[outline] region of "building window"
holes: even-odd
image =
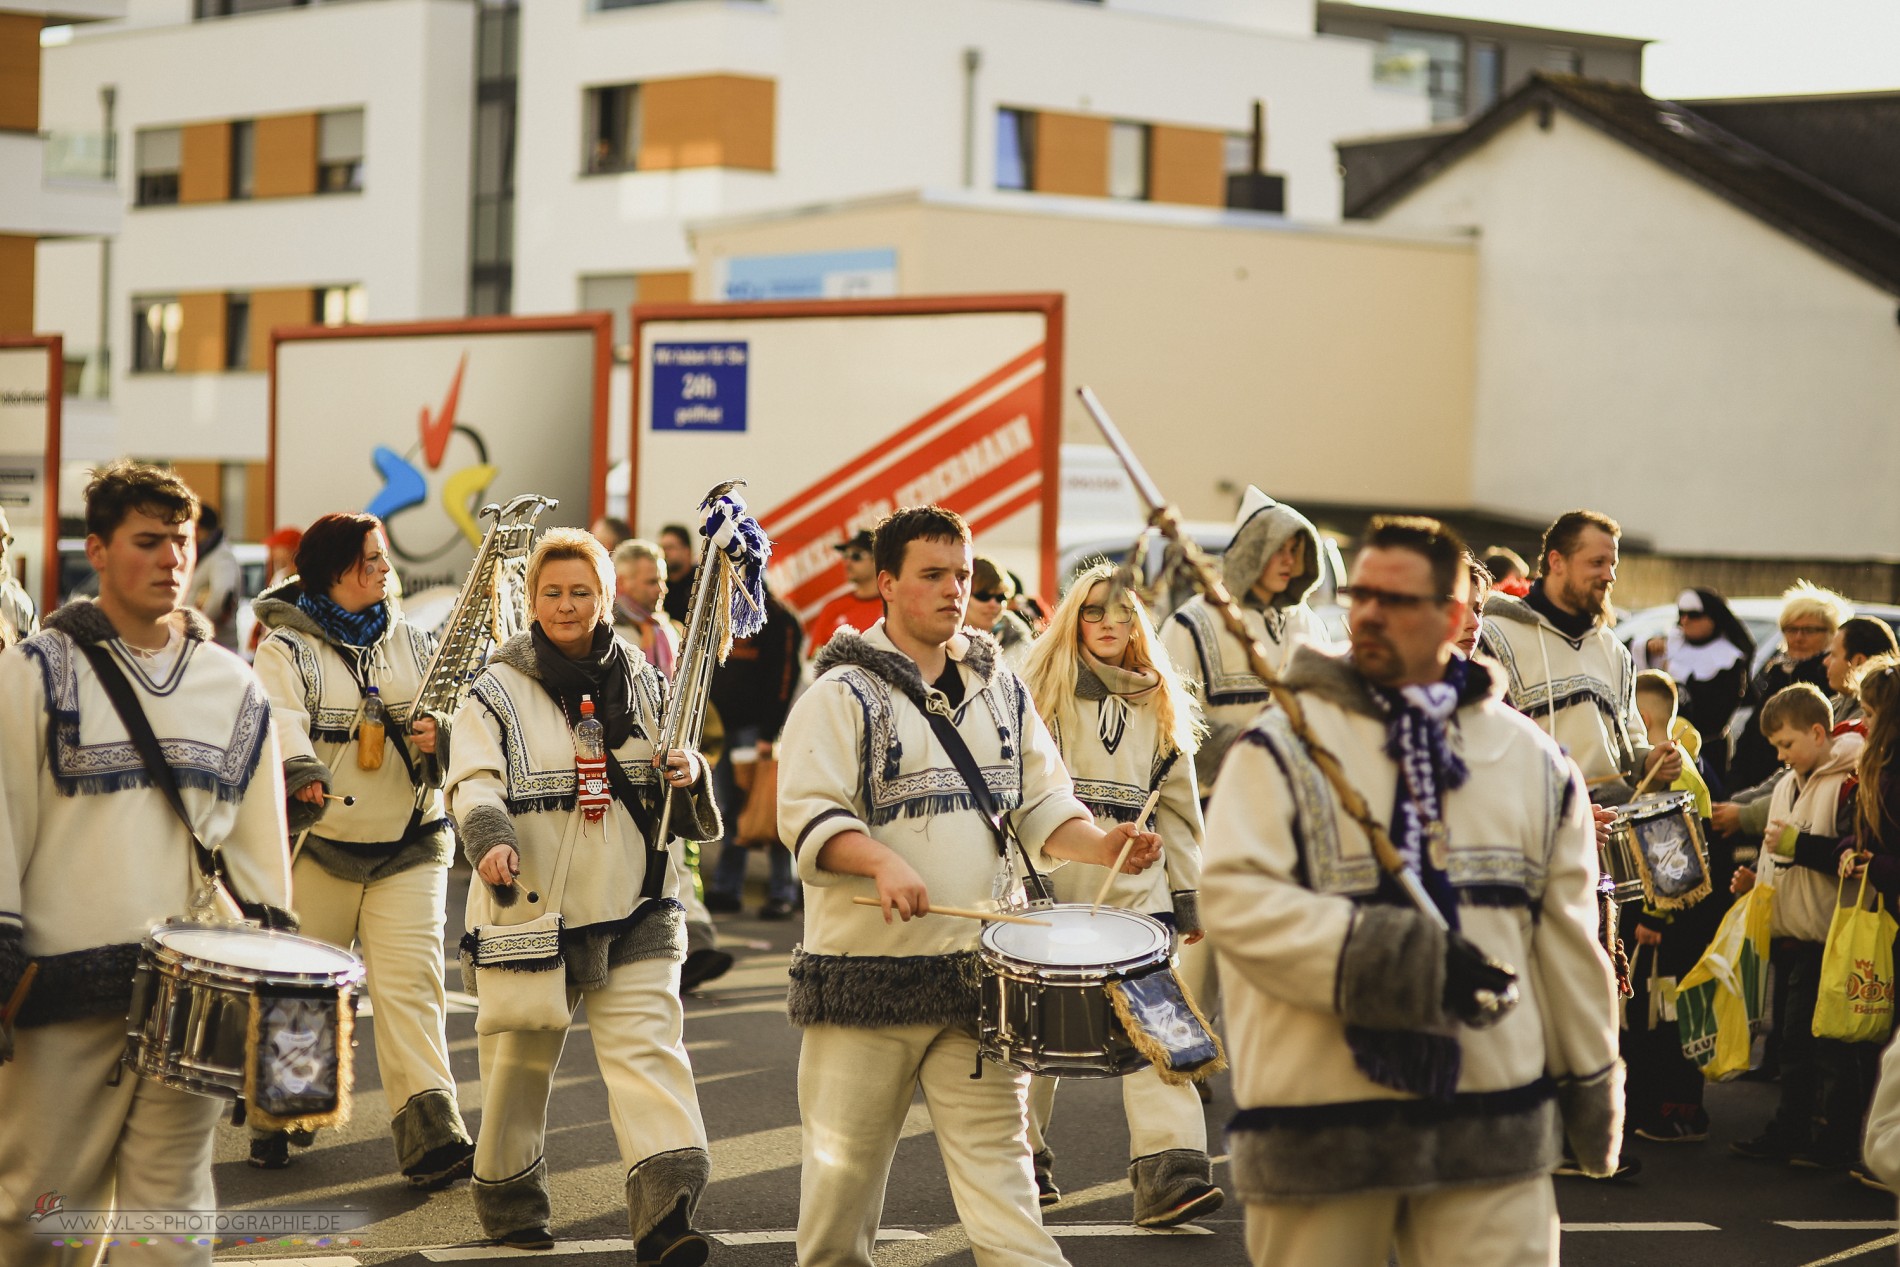
[[[1438,32],[1390,28],[1383,45],[1375,57],[1375,82],[1422,91],[1429,97],[1432,121],[1438,122],[1462,117],[1465,109],[1464,88],[1464,42],[1461,36]]]
[[[242,371],[249,368],[249,343],[251,302],[249,294],[235,293],[226,295],[225,314],[225,339],[223,367],[226,371]]]
[[[630,171],[636,168],[640,144],[639,85],[627,84],[586,90],[586,171],[590,173],[608,173]]]
[[[339,326],[363,323],[367,317],[365,287],[360,284],[330,286],[317,288],[313,295],[313,311],[316,321],[325,326]]]
[[[1010,108],[999,108],[997,115],[995,185],[997,189],[1033,191],[1035,123],[1035,112]]]
[[[613,314],[612,348],[616,363],[627,363],[631,358],[630,309],[637,300],[637,280],[634,274],[583,276],[580,281],[579,308],[584,311],[606,310]]]
[[[136,135],[137,181],[135,199],[138,206],[170,205],[179,202],[179,180],[182,147],[180,130],[176,128],[140,130]]]
[[[229,197],[233,200],[248,200],[254,196],[255,176],[255,123],[249,120],[237,120],[230,123],[230,160]]]
[[[363,187],[364,145],[364,110],[326,112],[319,117],[318,173],[317,193],[359,192]]]
[[[1502,94],[1503,53],[1499,44],[1489,41],[1474,41],[1470,47],[1471,114],[1483,113],[1497,103]]]
[[[1149,168],[1150,128],[1145,124],[1122,122],[1114,122],[1111,128],[1110,141],[1109,194],[1111,198],[1127,200],[1147,200],[1149,196]]]
[[[1549,46],[1546,50],[1544,60],[1544,69],[1558,73],[1577,75],[1582,74],[1582,58],[1579,50],[1562,46]]]
[[[143,373],[176,372],[182,314],[181,305],[175,297],[135,299],[133,305],[134,371]]]
[[[313,0],[194,0],[194,17],[199,20],[234,16],[309,5]]]

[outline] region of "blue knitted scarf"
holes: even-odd
[[[367,648],[375,645],[383,636],[388,626],[389,614],[387,602],[379,602],[361,612],[350,613],[326,595],[304,592],[296,599],[297,607],[318,625],[331,640],[341,645],[358,648]]]

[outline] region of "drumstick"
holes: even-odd
[[[29,961],[8,1000],[4,1013],[0,1013],[0,1026],[10,1033],[21,1008],[39,969],[39,962]]]
[[[1660,770],[1664,760],[1660,757],[1651,767],[1636,787],[1632,795],[1632,800],[1641,796]],[[1670,741],[1663,746],[1667,749],[1674,749],[1674,742]]]
[[[352,806],[356,803],[353,795],[341,795],[325,793],[324,799],[330,801],[341,800],[346,807]]]
[[[1001,922],[1043,927],[1050,926],[1048,921],[1022,916],[957,907],[937,906],[933,905],[923,914],[934,914],[996,922]],[[880,908],[882,904],[878,898],[859,895],[852,898],[854,904]]]
[[[1135,838],[1131,835],[1125,842],[1115,862],[1106,875],[1091,906],[1090,913],[1091,918],[1096,914],[1106,897],[1116,876],[1125,864],[1132,849]],[[1162,790],[1158,785],[1150,794],[1134,822],[1138,827],[1147,820],[1157,804]]]

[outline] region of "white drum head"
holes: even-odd
[[[239,927],[176,926],[155,928],[150,935],[155,942],[179,955],[213,964],[261,972],[330,977],[359,971],[361,962],[351,953],[325,943],[286,933]]]
[[[1694,796],[1687,792],[1664,792],[1647,794],[1615,809],[1624,818],[1636,821],[1646,821],[1658,817],[1664,817],[1683,812],[1694,815]]]
[[[1047,922],[1047,927],[1002,923],[988,924],[982,935],[982,942],[1005,956],[1019,961],[1059,967],[1105,966],[1150,959],[1166,950],[1169,943],[1168,931],[1155,918],[1106,906],[1092,915],[1087,904],[1067,904],[1044,908],[1032,908],[1018,913]]]

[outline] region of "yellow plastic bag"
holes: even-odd
[[[1838,898],[1845,894],[1843,877],[1825,948],[1812,1027],[1815,1037],[1850,1042],[1884,1042],[1892,1028],[1895,984],[1893,946],[1897,923],[1877,895],[1872,909],[1865,908],[1866,878],[1864,870],[1858,894],[1852,905],[1842,905]]]
[[[1768,966],[1773,889],[1759,884],[1744,894],[1725,914],[1710,945],[1696,965],[1680,980],[1676,994],[1676,1016],[1685,1056],[1711,1081],[1725,1081],[1749,1070],[1753,1036],[1761,1029],[1767,1004]]]

